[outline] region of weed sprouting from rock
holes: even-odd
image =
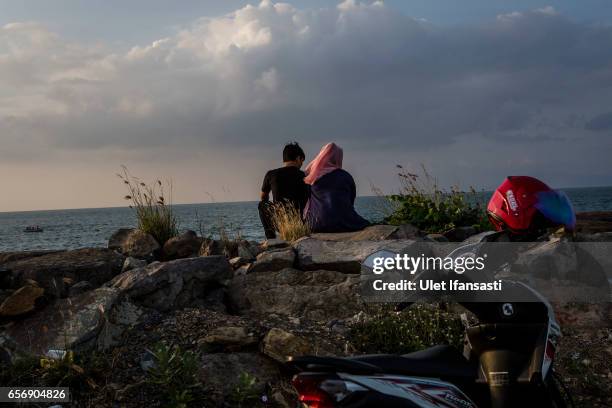
[[[195,353],[188,351],[184,351],[178,346],[168,346],[162,343],[158,343],[149,351],[152,355],[154,359],[154,363],[148,371],[147,383],[155,387],[170,407],[177,408],[182,408],[190,406],[195,400],[195,395],[194,390],[200,386],[197,378],[198,368],[198,359]]]
[[[286,241],[294,241],[305,236],[309,236],[311,232],[307,223],[302,218],[301,211],[292,204],[282,203],[276,203],[271,207],[272,213],[272,219],[275,229],[279,232],[280,238]]]
[[[133,176],[129,172],[126,166],[122,166],[122,172],[117,175],[123,182],[130,193],[123,198],[131,202],[130,208],[135,209],[139,229],[151,235],[162,245],[169,239],[178,234],[178,222],[173,210],[172,203],[172,184],[168,182],[164,184],[160,179],[154,183],[148,184]]]
[[[247,372],[242,372],[239,377],[238,382],[233,390],[232,394],[230,396],[230,400],[233,406],[240,408],[257,406],[260,398],[257,388],[257,378]]]

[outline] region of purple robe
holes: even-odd
[[[354,203],[356,195],[356,187],[352,176],[344,170],[337,169],[319,178],[311,187],[310,197],[306,206],[305,213],[306,222],[310,225],[312,232],[347,232],[360,230],[369,225],[369,222],[360,216],[354,209]]]

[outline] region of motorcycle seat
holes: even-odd
[[[477,364],[471,364],[456,348],[446,345],[439,345],[430,348],[403,355],[393,355],[387,354],[367,355],[352,357],[350,359],[374,365],[382,369],[384,373],[438,377],[473,378],[477,377]]]

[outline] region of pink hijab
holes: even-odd
[[[304,179],[304,183],[311,185],[315,183],[321,177],[337,169],[342,168],[343,150],[333,142],[332,142],[323,146],[323,147],[317,156],[306,166],[305,171],[307,175]]]

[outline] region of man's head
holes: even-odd
[[[295,165],[293,166],[301,167],[305,159],[305,154],[304,152],[297,142],[293,142],[286,145],[283,150],[283,162],[287,165]]]

